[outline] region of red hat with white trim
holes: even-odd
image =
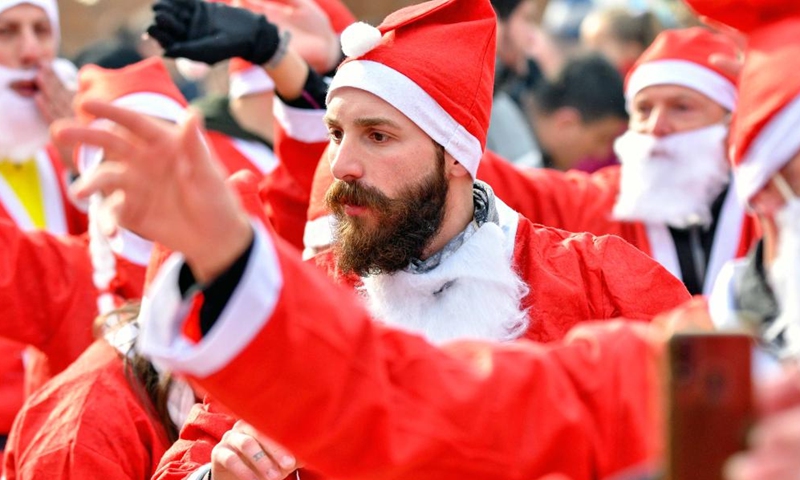
[[[188,103],[173,81],[162,59],[158,57],[153,57],[119,69],[107,69],[94,65],[86,65],[79,71],[78,88],[75,99],[77,105],[84,101],[91,99],[104,101],[161,119],[176,122],[184,116]],[[77,166],[82,173],[95,165],[100,160],[87,158],[86,155],[79,155]],[[79,108],[77,114],[78,118],[88,124],[95,119]]]
[[[341,39],[343,52],[348,56],[333,78],[328,95],[329,101],[339,88],[352,87],[372,93],[402,112],[467,169],[474,179],[485,146],[492,102],[496,35],[496,17],[489,0],[433,0],[402,9],[390,15],[377,28],[358,22],[344,30]]]
[[[740,75],[738,112],[733,121],[731,129],[731,155],[738,196],[743,203],[747,202],[788,162],[800,151],[800,78],[795,71],[800,52],[800,2],[789,2],[781,0],[712,0],[690,0],[688,5],[709,18],[742,30],[748,35],[744,66]]]
[[[685,29],[669,30],[660,33],[653,43],[639,58],[627,76],[625,86],[625,94],[629,107],[637,93],[648,87],[658,85],[677,85],[692,89],[706,96],[729,111],[733,111],[737,103],[737,78],[711,64],[708,58],[713,54],[720,54],[734,58],[738,57],[739,50],[736,44],[729,38],[699,27]]]

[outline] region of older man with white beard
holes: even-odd
[[[70,63],[56,59],[59,40],[58,8],[55,0],[0,0],[0,221],[12,222],[23,230],[44,229],[59,234],[85,232],[85,216],[68,201],[65,190],[67,174],[56,151],[46,145],[49,140],[49,122],[69,111],[70,97],[60,78],[74,77],[75,71]],[[0,452],[12,420],[22,400],[23,391],[22,382],[22,345],[0,338]]]

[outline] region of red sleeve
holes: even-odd
[[[563,172],[550,169],[520,169],[498,155],[487,151],[482,160],[478,172],[478,178],[490,184],[498,197],[515,210],[532,222],[573,232],[587,232],[597,235],[615,234],[638,247],[647,245],[644,231],[638,224],[613,220],[611,213],[619,191],[620,171],[619,166],[608,167],[591,174],[578,171]]]
[[[93,271],[88,251],[88,240],[86,236],[56,236],[42,231],[24,232],[9,222],[0,220],[0,309],[3,313],[3,320],[0,324],[0,335],[36,347],[48,356],[52,373],[58,373],[78,357],[94,340],[92,325],[97,313],[97,292],[92,279]],[[113,292],[124,298],[137,299],[141,297],[145,268],[117,258],[117,275],[112,284]]]
[[[92,322],[97,313],[97,293],[92,282],[92,268],[89,256],[86,237],[56,236],[43,232],[24,232],[9,222],[0,220],[0,249],[3,253],[0,259],[0,309],[3,313],[3,320],[0,324],[0,335],[24,343],[33,345],[49,354],[65,357],[61,370],[93,342]]]
[[[268,218],[278,234],[299,250],[303,250],[303,237],[314,176],[319,160],[327,147],[328,141],[307,143],[291,137],[279,122],[275,122],[275,153],[279,160],[278,167],[265,177],[261,186],[261,197],[266,206]]]
[[[206,398],[202,405],[198,404],[193,407],[180,433],[179,439],[169,448],[160,461],[158,468],[152,478],[154,480],[174,480],[185,479],[198,469],[204,465],[210,463],[212,450],[226,432],[232,428],[237,419],[223,412]]]
[[[335,286],[319,271],[301,263],[285,245],[275,242],[284,284],[268,323],[232,361],[214,373],[195,381],[236,413],[319,470],[335,478],[440,480],[474,478],[501,479],[534,478],[559,471],[573,478],[599,478],[652,457],[658,446],[656,363],[660,350],[639,335],[646,325],[621,322],[596,325],[562,343],[544,345],[522,341],[509,344],[464,343],[438,349],[416,336],[386,329],[372,321],[353,293]]]

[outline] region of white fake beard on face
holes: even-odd
[[[37,70],[11,69],[0,65],[0,158],[6,158],[15,162],[23,162],[31,159],[49,140],[49,126],[40,112],[33,97],[23,97],[10,88],[11,83],[22,80],[34,80]]]
[[[694,225],[708,226],[712,220],[711,205],[729,182],[730,170],[725,147],[725,141],[728,131],[727,125],[716,124],[712,126],[658,138],[648,134],[641,134],[629,130],[615,142],[615,150],[621,162],[621,176],[620,193],[613,210],[613,217],[618,220],[651,223],[664,223],[676,228],[684,228]]]
[[[475,339],[509,341],[524,335],[528,326],[527,312],[521,309],[521,303],[529,288],[514,271],[504,247],[505,237],[500,227],[492,223],[486,223],[455,252],[434,269],[423,274],[416,274],[405,271],[366,277],[364,283],[369,308],[376,319],[394,327],[423,335],[429,341],[437,344],[454,340]]]
[[[780,314],[773,324],[765,333],[765,340],[769,341],[782,332],[786,347],[782,356],[791,356],[795,358],[800,358],[800,198],[794,197],[789,200],[776,217],[777,225],[780,238],[778,244],[777,255],[768,272],[769,281],[780,309]]]

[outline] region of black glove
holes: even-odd
[[[181,57],[213,65],[220,61],[235,57],[241,58],[258,65],[267,63],[277,51],[280,41],[278,28],[264,17],[244,9],[232,7],[219,3],[210,3],[199,0],[158,0],[152,7],[155,14],[155,23],[148,28],[147,33],[159,42],[164,49],[166,57]]]

